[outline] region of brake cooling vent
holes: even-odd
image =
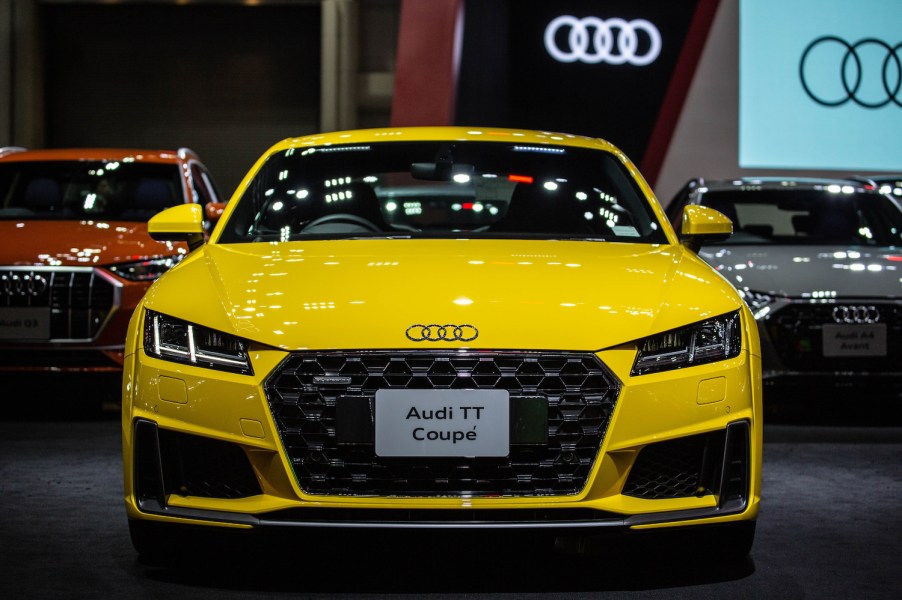
[[[689,497],[704,493],[701,483],[702,464],[707,435],[697,435],[648,445],[641,450],[634,464],[622,493],[629,496],[650,499]]]
[[[139,500],[152,499],[164,507],[166,498],[171,494],[212,498],[232,499],[252,496],[263,493],[244,450],[236,444],[158,428],[154,422],[137,421],[135,430],[136,492]]]
[[[730,423],[726,429],[647,445],[639,452],[622,491],[623,495],[647,499],[669,499],[715,494],[721,509],[733,511],[743,508],[747,504],[750,467],[749,438],[749,423],[743,420]]]

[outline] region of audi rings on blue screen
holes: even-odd
[[[902,100],[899,95],[902,90],[902,59],[899,54],[902,49],[902,42],[893,45],[875,38],[865,38],[853,43],[835,36],[822,36],[810,42],[802,54],[799,67],[800,82],[807,95],[818,104],[829,107],[841,106],[851,101],[864,108],[878,109],[892,103],[902,108]]]

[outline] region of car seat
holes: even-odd
[[[141,178],[136,186],[131,206],[122,211],[118,218],[127,221],[146,221],[162,210],[177,204],[170,182],[166,179],[156,178]]]
[[[23,202],[25,207],[37,214],[48,213],[62,214],[62,197],[60,184],[55,179],[44,177],[40,177],[30,180],[25,188]]]

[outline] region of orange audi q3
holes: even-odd
[[[182,242],[155,242],[148,234],[146,220],[164,208],[185,203],[203,204],[206,217],[211,223],[224,208],[209,172],[192,150],[74,149],[36,150],[9,147],[0,149],[0,371],[121,372],[126,328],[133,310],[151,283],[190,251]]]

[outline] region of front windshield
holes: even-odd
[[[110,161],[12,161],[0,164],[0,219],[33,220],[100,220],[145,221],[164,208],[182,203],[183,194],[177,165],[169,164]]]
[[[398,142],[285,150],[270,157],[246,188],[219,241],[223,243],[369,237],[471,237],[593,240],[666,243],[665,237],[645,197],[622,164],[608,152],[578,148],[459,141],[453,142]]]
[[[733,222],[734,234],[727,240],[713,245],[777,244],[782,245],[841,245],[896,246],[902,242],[902,213],[892,200],[878,193],[861,192],[845,193],[824,189],[707,191],[702,198],[702,203],[723,213]]]

